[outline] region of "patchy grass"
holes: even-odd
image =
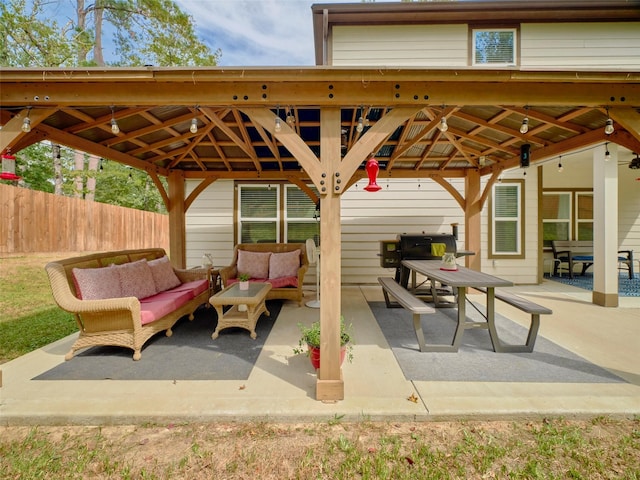
[[[186,478],[192,479],[231,478],[289,479],[295,478],[348,479],[354,478],[385,479],[476,479],[493,478],[516,479],[640,479],[640,420],[616,420],[600,417],[589,421],[568,421],[559,419],[525,422],[352,423],[277,424],[267,423],[249,423],[84,427],[0,427],[0,467],[6,478],[143,478],[147,479]]]

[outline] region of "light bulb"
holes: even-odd
[[[358,120],[357,126],[356,129],[357,132],[360,133],[363,131],[364,127],[364,119],[361,115]]]
[[[605,134],[609,135],[613,133],[614,131],[613,120],[609,118],[608,118],[605,125]]]
[[[521,126],[520,127],[520,133],[525,134],[528,132],[529,128],[529,121],[528,117],[525,117],[522,122]]]
[[[24,133],[27,133],[31,131],[31,124],[30,119],[29,117],[25,117],[23,121],[23,123],[21,129]]]
[[[605,161],[609,161],[611,159],[611,155],[609,151],[608,152],[608,148],[605,153],[604,159]]]
[[[113,134],[116,135],[120,132],[120,129],[115,118],[112,118],[111,121],[111,129]]]
[[[289,126],[293,126],[295,123],[295,118],[291,112],[289,112],[286,117],[286,122]]]
[[[442,117],[439,124],[438,123],[438,128],[441,132],[445,132],[448,130],[448,126],[447,122],[446,117]]]
[[[280,117],[276,117],[275,122],[275,126],[274,128],[275,132],[280,132],[282,128],[281,121]]]
[[[197,133],[198,129],[197,119],[195,118],[191,119],[190,132],[194,134]]]
[[[559,163],[558,166],[558,172],[561,173],[562,173],[564,168],[563,169],[562,163]]]

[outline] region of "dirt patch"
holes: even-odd
[[[504,478],[637,478],[640,473],[640,423],[637,419],[623,420],[597,418],[589,421],[544,420],[537,422],[472,422],[400,423],[229,423],[174,425],[80,427],[0,427],[0,465],[9,478],[29,478],[36,473],[30,465],[46,464],[51,474],[47,478],[57,478],[54,471],[66,472],[65,478],[224,478],[251,478],[272,479],[295,478]]]

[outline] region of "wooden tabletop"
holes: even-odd
[[[458,266],[458,271],[442,270],[443,264],[440,260],[403,260],[402,264],[407,268],[439,282],[443,284],[455,287],[489,287],[512,286],[513,282],[481,272],[469,269],[463,266]]]

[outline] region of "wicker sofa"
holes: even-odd
[[[51,262],[45,266],[49,279],[54,299],[60,308],[74,314],[80,331],[79,336],[66,356],[66,360],[71,359],[76,351],[86,347],[106,345],[130,348],[134,351],[133,360],[140,360],[143,344],[157,332],[166,331],[167,336],[172,336],[172,328],[178,319],[186,315],[191,319],[197,307],[207,302],[210,296],[208,273],[206,269],[179,270],[172,267],[163,248],[152,248],[98,253]]]
[[[226,287],[238,281],[238,276],[243,273],[249,274],[251,281],[271,282],[272,288],[267,295],[267,300],[272,299],[295,300],[301,307],[303,299],[303,286],[304,276],[309,267],[309,263],[306,253],[305,245],[301,243],[241,243],[234,247],[233,258],[230,265],[221,269],[219,273],[223,286]]]

